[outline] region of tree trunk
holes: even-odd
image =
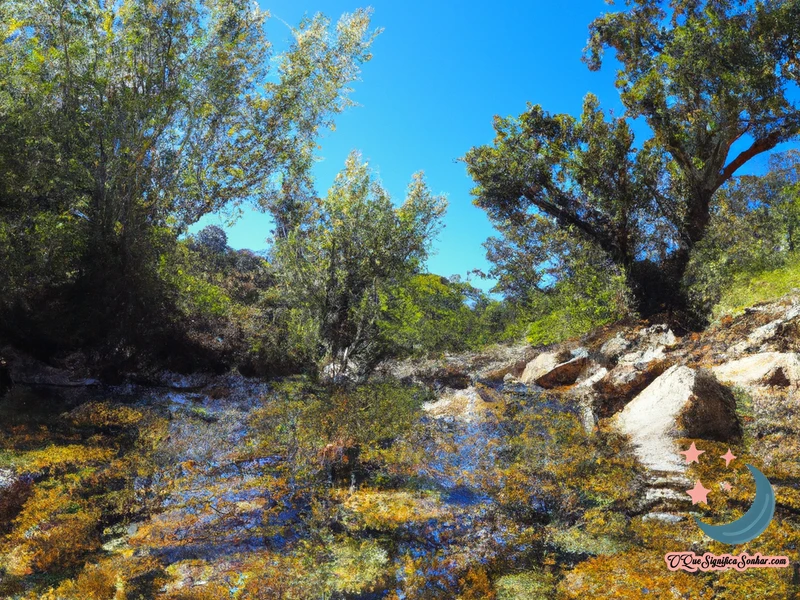
[[[681,248],[665,261],[660,263],[655,263],[651,261],[636,261],[627,271],[628,280],[637,310],[642,317],[649,317],[661,313],[686,315],[689,310],[688,299],[682,284],[682,280],[688,265],[689,251]]]

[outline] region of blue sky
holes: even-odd
[[[452,2],[384,0],[372,2],[374,26],[384,30],[373,45],[373,59],[364,66],[361,81],[355,82],[352,98],[361,105],[338,117],[336,129],[321,138],[321,160],[314,169],[318,191],[325,193],[351,150],[356,149],[369,161],[396,202],[401,202],[412,173],[423,169],[432,191],[448,195],[449,210],[428,266],[431,272],[447,276],[488,268],[482,243],[494,232],[483,211],[473,205],[470,191],[472,184],[462,163],[455,162],[473,146],[491,142],[493,115],[519,115],[530,101],[552,112],[580,113],[583,96],[590,91],[598,96],[604,109],[623,110],[613,84],[616,66],[610,55],[601,72],[593,74],[580,60],[591,20],[604,12],[624,9],[624,4],[609,6],[602,0],[576,0],[566,3],[536,1]],[[266,27],[277,52],[286,47],[291,33],[283,21],[295,26],[304,14],[323,13],[333,19],[366,4],[333,0],[274,1],[261,0],[260,5],[274,16]],[[264,249],[272,225],[268,217],[248,209],[235,226],[227,228],[231,247]],[[198,226],[220,222],[219,216],[206,217]],[[473,280],[473,284],[488,290],[492,282]],[[747,169],[759,171],[765,156]]]

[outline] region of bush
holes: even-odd
[[[620,275],[611,275],[593,267],[589,267],[558,283],[550,290],[536,299],[532,312],[536,316],[529,326],[527,334],[527,341],[535,346],[555,343],[587,333],[595,328],[628,316],[631,312],[629,299],[624,277]]]

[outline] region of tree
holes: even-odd
[[[420,269],[428,255],[433,238],[440,228],[446,205],[445,198],[431,194],[421,174],[414,175],[403,204],[395,209],[389,196],[357,153],[352,152],[325,198],[317,201],[305,225],[294,229],[285,238],[277,240],[274,250],[276,271],[282,279],[289,305],[298,308],[297,322],[302,324],[314,343],[319,343],[326,362],[332,364],[334,373],[343,374],[354,367],[363,373],[373,366],[384,350],[379,333],[378,319],[386,312],[387,294]]]
[[[321,15],[304,21],[294,32],[295,43],[280,59],[276,78],[269,69],[270,45],[263,32],[266,15],[248,0],[131,0],[87,3],[74,0],[1,0],[0,5],[0,133],[0,246],[10,268],[1,276],[7,304],[14,298],[13,289],[28,297],[52,289],[63,301],[65,285],[78,297],[63,310],[67,315],[94,306],[82,323],[129,326],[138,319],[136,307],[152,312],[160,301],[145,296],[159,285],[159,266],[181,232],[203,215],[233,203],[256,201],[267,209],[291,188],[308,186],[316,138],[349,103],[347,85],[357,77],[360,65],[370,58],[369,12],[362,10],[342,17],[332,34],[329,21]]]
[[[795,2],[723,2],[630,0],[630,11],[605,15],[592,22],[585,58],[591,69],[600,69],[604,48],[613,48],[621,65],[616,82],[627,114],[607,121],[593,96],[587,96],[582,118],[549,114],[535,105],[517,119],[495,119],[495,144],[473,148],[464,159],[475,182],[476,202],[501,228],[518,226],[531,215],[599,247],[625,274],[642,313],[682,306],[685,299],[679,284],[693,248],[705,237],[710,218],[713,194],[753,157],[797,136],[800,131],[800,110],[790,97],[790,82],[800,82],[800,6]],[[637,149],[627,119],[644,118],[654,135]],[[740,139],[746,146],[740,151],[732,149]]]
[[[509,306],[491,298],[487,294],[456,277],[446,278],[434,274],[426,273],[413,276],[391,291],[387,303],[387,309],[379,324],[384,336],[390,340],[397,355],[423,356],[430,353],[456,352],[477,349],[488,343],[501,341],[508,335],[514,312]]]
[[[695,248],[684,278],[693,305],[709,313],[737,277],[747,277],[782,267],[796,250],[798,220],[800,216],[800,190],[798,174],[800,170],[800,153],[795,150],[770,156],[770,170],[762,176],[741,176],[733,179],[720,189],[713,199],[710,222],[706,236]]]

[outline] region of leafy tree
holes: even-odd
[[[370,54],[369,11],[360,10],[339,20],[334,33],[323,15],[305,20],[294,32],[295,42],[279,62],[276,78],[269,70],[270,45],[264,34],[265,14],[247,0],[194,1],[136,0],[108,3],[3,0],[0,6],[0,135],[5,141],[0,153],[0,244],[8,265],[1,276],[6,301],[35,298],[37,293],[60,289],[56,296],[63,301],[67,284],[76,298],[61,309],[70,318],[92,306],[77,329],[130,328],[161,305],[159,265],[185,227],[207,212],[252,199],[268,208],[294,186],[308,186],[316,136],[349,104],[346,89]]]
[[[708,232],[714,193],[753,157],[797,136],[800,129],[800,111],[791,98],[791,83],[800,81],[798,65],[800,9],[796,2],[723,2],[630,0],[630,11],[604,15],[592,22],[586,60],[591,69],[600,69],[604,49],[613,48],[620,63],[617,83],[626,112],[623,118],[606,119],[592,94],[586,97],[582,119],[548,113],[534,105],[517,119],[495,119],[495,144],[473,148],[464,159],[475,182],[476,201],[501,228],[526,226],[538,246],[542,227],[555,226],[597,246],[625,273],[641,311],[652,312],[664,306],[682,307],[684,299],[678,284],[688,264],[690,253]],[[625,119],[643,117],[654,135],[638,149]],[[732,147],[740,139],[746,146],[741,152]],[[524,222],[534,216],[534,224]]]
[[[737,277],[746,277],[783,266],[796,250],[800,201],[800,187],[798,183],[798,168],[800,164],[800,152],[791,151],[770,156],[770,169],[763,177],[743,176],[736,178],[721,188],[714,198],[711,209],[711,218],[706,236],[697,246],[691,258],[684,280],[693,305],[700,311],[709,312],[720,299],[723,292]]]
[[[445,198],[431,194],[421,174],[416,174],[409,186],[407,199],[395,209],[389,196],[357,153],[351,153],[326,197],[317,201],[305,225],[294,229],[286,238],[277,242],[274,250],[276,271],[283,280],[289,306],[296,307],[297,322],[310,344],[319,344],[336,373],[343,373],[356,361],[362,370],[370,368],[383,352],[378,323],[386,308],[387,296],[396,286],[418,271],[427,257],[433,238],[439,229],[446,205]]]
[[[203,228],[197,235],[197,242],[201,251],[211,254],[223,254],[228,248],[227,239],[227,235],[223,229],[218,226],[210,225]]]
[[[447,278],[427,273],[413,276],[389,294],[386,311],[379,323],[383,337],[391,342],[395,353],[409,355],[462,351],[479,348],[490,343],[496,343],[514,337],[513,325],[517,316],[511,305],[490,298],[487,294],[456,277]]]

